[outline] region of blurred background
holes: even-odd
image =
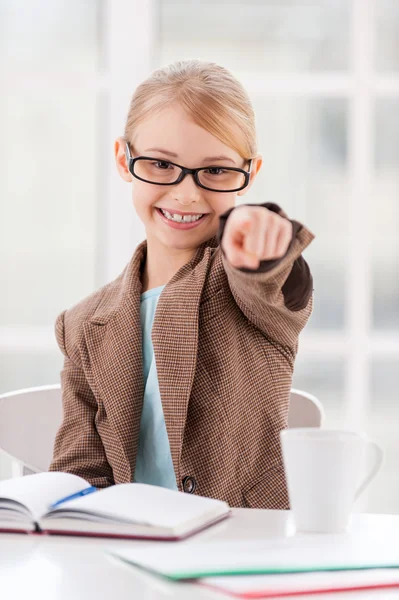
[[[245,202],[278,202],[290,216],[306,223],[318,237],[306,254],[315,276],[315,307],[311,322],[301,337],[293,385],[317,396],[325,404],[328,427],[350,427],[367,433],[386,449],[386,463],[363,500],[363,510],[399,513],[399,397],[396,377],[399,365],[399,34],[399,0],[381,0],[167,0],[0,0],[0,392],[58,382],[63,360],[54,338],[54,322],[58,314],[119,274],[145,233],[132,208],[129,187],[118,178],[113,160],[113,141],[122,132],[132,90],[152,69],[178,59],[197,58],[212,60],[230,68],[247,88],[256,109],[260,153],[264,156],[264,168]],[[9,466],[5,458],[0,459],[0,474],[7,476]]]

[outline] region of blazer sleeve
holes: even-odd
[[[61,374],[61,381],[63,412],[63,420],[55,440],[53,457],[49,470],[73,473],[86,479],[91,485],[102,488],[114,484],[112,469],[107,460],[102,442],[96,429],[95,422],[97,407],[97,402],[84,374],[83,369],[69,358],[65,346],[65,339],[64,312],[57,317],[55,328],[57,342],[64,355],[64,364]]]
[[[290,359],[294,358],[297,350],[297,342],[299,334],[309,319],[312,310],[313,290],[313,280],[308,266],[302,255],[303,251],[315,237],[307,228],[295,221],[291,221],[293,228],[293,236],[285,256],[279,259],[260,262],[258,269],[237,268],[231,265],[221,248],[223,265],[226,273],[231,291],[238,306],[248,319],[277,347]],[[229,215],[235,207],[221,214],[218,236],[220,247],[226,222]],[[276,204],[270,203],[255,206],[262,206],[287,218],[284,212]]]

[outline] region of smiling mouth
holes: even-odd
[[[167,219],[173,222],[178,223],[190,223],[197,222],[204,218],[208,213],[183,213],[185,214],[177,213],[173,213],[161,208],[156,207],[159,212]]]

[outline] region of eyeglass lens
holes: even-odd
[[[134,171],[135,175],[149,182],[161,184],[169,184],[177,181],[182,172],[181,168],[164,161],[157,161],[150,159],[140,159],[134,163]],[[215,190],[232,190],[242,187],[245,183],[245,174],[228,168],[214,166],[198,171],[198,180],[200,184]]]

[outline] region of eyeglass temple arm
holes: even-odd
[[[128,164],[132,158],[130,151],[129,144],[126,140],[125,145],[125,153]]]

